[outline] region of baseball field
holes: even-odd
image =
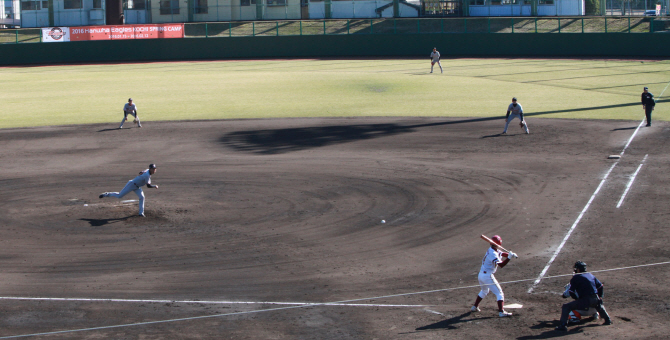
[[[0,241],[2,245],[0,292],[0,339],[610,339],[665,339],[670,331],[669,193],[670,125],[665,103],[670,80],[670,62],[649,60],[443,59],[444,73],[429,73],[430,62],[426,59],[266,60],[51,66],[1,68],[0,162]],[[555,331],[564,299],[560,297],[578,259],[605,285],[604,302],[615,324],[587,319],[563,333]],[[503,246],[520,255],[496,273],[513,316],[499,319],[494,295],[488,294],[476,314],[469,311],[480,289],[477,277],[487,245],[479,235],[501,235]],[[158,165],[152,181],[159,189],[146,188],[146,217],[137,217],[137,196],[132,193],[122,199],[98,198],[101,192],[118,191],[152,162]],[[522,104],[531,134],[524,134],[515,120],[503,136],[505,111],[513,96]],[[651,127],[646,127],[639,97],[646,85],[658,100]],[[127,121],[124,129],[117,129],[128,96],[136,101],[143,129]]]

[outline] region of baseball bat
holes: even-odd
[[[484,235],[479,236],[484,240],[490,243],[490,244],[503,251],[509,253],[510,251],[499,245],[492,240],[486,236]]]

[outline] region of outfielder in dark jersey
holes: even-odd
[[[644,91],[641,96],[641,100],[645,113],[647,125],[645,126],[651,126],[651,122],[652,110],[653,112],[655,106],[655,102],[653,94],[648,91],[648,87],[644,87]]]

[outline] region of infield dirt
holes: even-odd
[[[543,280],[531,295],[527,291],[591,198],[592,202],[546,275],[570,274],[573,262],[583,259],[593,271],[670,261],[668,221],[670,124],[662,121],[640,129],[620,160],[607,160],[608,155],[621,153],[640,121],[581,121],[529,118],[530,136],[512,124],[509,135],[501,136],[503,119],[338,118],[175,122],[145,122],[144,128],[116,130],[114,124],[0,130],[0,233],[2,249],[0,337],[62,331],[44,339],[419,339],[666,338],[670,331],[670,300],[668,264],[595,273],[605,285],[605,303],[616,324],[601,327],[602,320],[572,327],[568,333],[553,332],[564,299],[559,296],[570,276]],[[500,282],[524,280],[503,285],[507,303],[522,303],[511,318],[498,318],[492,294],[483,301],[480,314],[468,311],[478,291],[477,274],[487,246],[478,235],[501,235],[504,246],[521,256],[495,274]],[[150,163],[159,164],[151,182],[160,186],[157,190],[145,188],[147,218],[137,217],[137,203],[97,198],[104,191],[118,191]],[[621,208],[615,208],[638,165],[643,164]],[[147,301],[50,300],[46,298],[135,299]],[[305,306],[296,303],[323,303],[347,301],[349,305]],[[229,301],[225,303],[170,302],[180,300]],[[593,195],[609,168],[611,172],[597,195]],[[132,192],[124,200],[138,199]]]

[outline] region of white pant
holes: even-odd
[[[132,191],[139,197],[139,214],[144,214],[144,205],[145,197],[142,189],[136,186],[131,179],[126,185],[120,192],[111,192],[107,193],[107,197],[115,197],[120,199]]]
[[[481,288],[481,290],[478,296],[483,299],[489,292],[493,292],[497,299],[498,302],[504,300],[504,295],[502,290],[499,284],[492,273],[485,273],[480,271],[478,278]]]
[[[441,64],[439,60],[435,61],[431,61],[431,74],[433,71],[433,67],[436,62],[440,68],[441,72],[443,72],[443,70]]]
[[[510,113],[510,115],[506,122],[505,127],[503,133],[505,133],[507,132],[509,123],[515,118],[517,118],[520,120],[521,120],[521,116],[519,115],[520,114]],[[524,129],[526,133],[529,133],[529,130],[527,124],[528,123],[524,124]]]

